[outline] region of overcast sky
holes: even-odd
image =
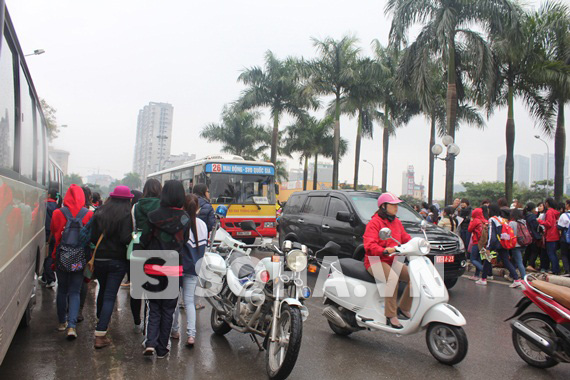
[[[264,53],[270,49],[279,57],[294,56],[310,58],[316,54],[310,37],[323,38],[329,36],[338,39],[350,32],[358,37],[364,54],[370,54],[370,42],[375,38],[387,44],[390,21],[384,14],[385,0],[361,0],[350,2],[343,0],[219,0],[215,1],[171,0],[156,1],[132,0],[86,2],[74,0],[6,0],[24,53],[43,48],[46,54],[27,58],[38,94],[57,109],[58,123],[67,125],[53,145],[70,151],[69,169],[84,176],[97,171],[117,177],[131,171],[138,111],[151,101],[172,103],[174,110],[172,153],[193,152],[199,157],[219,150],[220,146],[198,139],[199,132],[208,122],[218,122],[223,105],[235,101],[244,87],[236,80],[243,68],[263,64]],[[455,138],[461,149],[456,166],[456,182],[497,180],[497,157],[505,152],[506,109],[499,109],[488,122],[485,132],[462,127]],[[425,119],[417,116],[390,141],[388,186],[390,191],[401,194],[402,173],[410,164],[416,168],[417,180],[427,185],[429,125]],[[515,103],[516,136],[515,154],[545,153],[545,145],[535,139],[534,123],[520,102]],[[354,162],[355,119],[342,118],[341,135],[349,140],[349,153],[341,162],[340,179],[352,181]],[[376,126],[373,140],[363,140],[361,158],[375,163],[375,184],[381,181],[381,130]],[[436,162],[435,195],[442,198],[444,193],[444,162]],[[361,182],[370,183],[372,167],[362,162],[360,172]],[[299,167],[298,160],[290,160],[290,167]],[[540,1],[526,1],[536,6]],[[552,139],[549,143],[552,152],[554,148]],[[261,121],[269,125],[269,117]]]

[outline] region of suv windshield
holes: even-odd
[[[355,206],[358,214],[364,221],[368,222],[376,211],[378,210],[377,201],[379,195],[362,193],[360,194],[353,194],[349,196]],[[397,216],[402,222],[420,223],[424,219],[406,203],[400,203],[399,206]]]

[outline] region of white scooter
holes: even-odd
[[[393,256],[406,256],[409,261],[408,271],[410,279],[411,295],[413,299],[410,319],[399,318],[403,328],[395,328],[387,324],[387,319],[384,312],[384,299],[381,295],[386,285],[376,281],[365,268],[362,261],[351,259],[341,259],[331,264],[331,274],[324,284],[325,307],[323,314],[327,319],[332,330],[338,335],[347,335],[360,330],[377,330],[404,335],[413,334],[427,328],[426,341],[429,350],[436,359],[444,364],[453,365],[462,361],[468,352],[468,341],[462,326],[466,324],[466,320],[456,308],[448,304],[449,296],[443,280],[430,260],[425,256],[431,251],[427,239],[415,238],[403,245],[391,236],[391,229],[385,228],[380,231],[380,239],[385,240],[390,239],[399,243]],[[421,224],[425,234],[426,225]]]

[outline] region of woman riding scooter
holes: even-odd
[[[408,267],[402,262],[395,259],[389,255],[397,251],[393,248],[398,245],[393,239],[381,240],[379,236],[380,229],[388,227],[392,232],[392,237],[403,245],[412,239],[396,216],[398,209],[398,204],[403,202],[391,193],[384,193],[378,199],[378,210],[367,225],[366,230],[363,236],[365,252],[364,264],[368,272],[379,281],[387,283],[385,305],[385,315],[387,319],[387,325],[397,329],[403,328],[398,318],[405,320],[409,319],[412,302],[410,295],[410,287],[406,285],[400,304],[400,308],[397,307],[397,297],[398,281],[409,283]]]

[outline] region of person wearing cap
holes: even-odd
[[[128,264],[127,257],[127,247],[130,242],[133,229],[131,214],[131,200],[133,196],[128,186],[116,186],[109,196],[109,200],[99,208],[93,216],[91,242],[96,245],[99,240],[99,245],[95,252],[94,272],[99,284],[99,290],[97,298],[97,315],[98,321],[95,331],[95,348],[103,348],[111,343],[107,335],[108,326],[113,312],[118,291],[122,280],[126,273]]]
[[[391,239],[385,240],[380,239],[379,233],[382,228],[389,228],[392,232],[392,237],[403,245],[412,239],[396,216],[398,211],[398,204],[403,202],[391,193],[384,193],[378,199],[378,210],[372,217],[366,228],[363,236],[365,252],[364,264],[368,272],[378,280],[387,284],[385,288],[385,315],[387,319],[387,325],[397,329],[403,328],[398,319],[406,320],[410,318],[410,311],[412,302],[409,285],[405,287],[398,309],[397,305],[397,297],[398,281],[409,283],[408,267],[402,262],[389,255],[393,253],[398,243]]]

